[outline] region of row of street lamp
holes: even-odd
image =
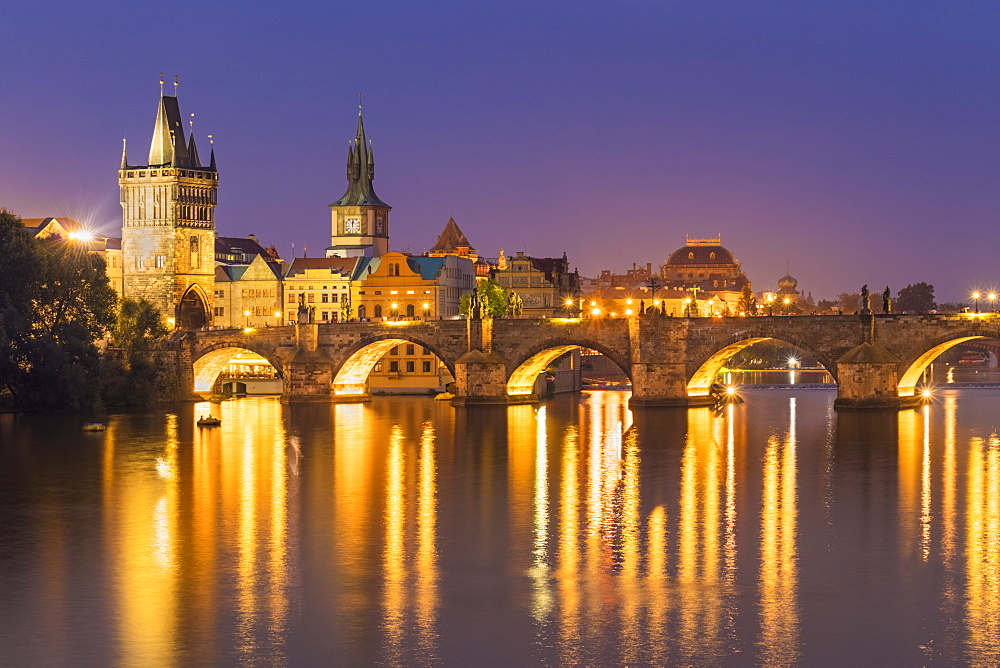
[[[973,298],[975,307],[975,312],[979,314],[979,302],[980,298],[986,298],[990,303],[990,311],[995,311],[994,305],[999,295],[995,292],[991,292],[985,295],[977,291],[972,293],[971,297]]]

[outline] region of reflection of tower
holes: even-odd
[[[360,108],[356,136],[349,146],[347,161],[348,190],[340,199],[330,205],[332,212],[331,246],[326,250],[327,257],[378,257],[388,252],[389,214],[391,207],[379,199],[374,190],[372,182],[374,178],[374,159],[371,145],[367,143]]]
[[[123,210],[122,248],[123,262],[124,296],[134,298],[144,298],[157,307],[165,318],[174,318],[178,327],[198,328],[211,322],[214,288],[214,218],[218,181],[213,148],[209,166],[200,163],[193,132],[187,142],[176,96],[161,95],[147,165],[129,165],[124,147],[119,175],[120,199]]]

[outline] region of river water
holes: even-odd
[[[627,410],[628,393],[607,391],[561,396],[542,405],[460,410],[425,398],[381,397],[368,404],[283,406],[271,397],[175,406],[153,412],[112,416],[104,433],[83,433],[75,416],[0,415],[0,665],[186,666],[212,664],[315,665],[906,665],[997,664],[1000,652],[1000,389],[940,389],[930,407],[906,412],[834,412],[834,390],[799,388],[744,391],[746,401],[717,413],[710,408]],[[198,429],[194,420],[214,410],[223,426]]]

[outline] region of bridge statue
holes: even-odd
[[[882,295],[883,305],[883,312],[887,314],[891,313],[891,294],[890,290],[887,285]]]
[[[870,295],[867,284],[862,286],[861,293],[861,315],[867,315],[871,313],[870,302]]]

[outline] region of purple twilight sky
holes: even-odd
[[[1000,212],[1000,4],[907,1],[816,2],[413,2],[370,0],[351,2],[88,2],[14,0],[5,4],[0,94],[0,204],[25,217],[72,215],[119,234],[116,173],[122,136],[128,137],[132,162],[145,161],[157,103],[159,74],[179,75],[181,112],[197,114],[195,129],[203,158],[213,133],[221,176],[216,228],[225,236],[255,235],[290,257],[292,244],[315,257],[329,244],[329,204],[344,193],[346,142],[355,132],[358,92],[363,92],[366,130],[375,143],[377,192],[392,208],[392,247],[417,253],[429,248],[451,214],[483,255],[520,250],[539,256],[567,255],[584,275],[651,262],[658,265],[686,239],[717,236],[740,259],[758,291],[775,287],[788,262],[802,289],[822,299],[869,284],[874,292],[924,280],[936,286],[939,302],[966,298],[970,290],[1000,287],[993,230]]]

